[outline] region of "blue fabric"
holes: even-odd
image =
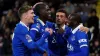
[[[31,28],[35,28],[35,29],[38,29],[40,31],[36,32],[36,35],[32,35],[34,32],[32,30],[30,30],[31,31],[31,35],[33,36],[32,38],[34,41],[38,41],[41,37],[45,31],[45,29],[47,27],[47,25],[42,25],[42,23],[38,20],[39,18],[37,18],[35,19],[35,23],[31,25]],[[40,47],[42,50],[36,50],[35,53],[37,53],[37,56],[43,56],[43,51],[45,51],[48,52],[48,39],[47,38],[44,41],[41,45]],[[38,25],[39,26],[39,28],[36,27],[34,27],[34,25]],[[32,55],[34,55],[34,52],[32,52]],[[35,37],[34,36],[35,36]]]
[[[57,33],[58,28],[57,28],[55,23],[52,23],[52,22],[47,22],[47,25],[49,28],[52,28],[54,32],[53,32],[53,35],[52,35],[48,37],[48,45],[49,45],[49,55],[51,55],[51,56],[65,56],[67,54],[67,41],[66,42],[67,34],[69,34],[71,31],[70,28],[68,26],[65,27],[65,30],[67,30],[64,33],[60,34],[60,33]],[[66,32],[67,31],[67,32]]]
[[[13,56],[31,56],[31,51],[35,51],[35,49],[40,49],[39,45],[40,47],[41,45],[44,41],[44,40],[48,35],[49,37],[49,33],[47,32],[42,33],[44,34],[41,38],[41,39],[36,42],[33,41],[31,37],[30,33],[26,27],[19,23],[18,23],[14,31],[14,35],[12,40],[12,44]],[[35,36],[36,32],[37,31],[32,31],[35,33],[33,33]],[[42,50],[42,49],[41,48],[41,50]]]
[[[84,32],[82,32],[78,30],[75,34],[71,34],[68,38],[67,40],[68,42],[67,47],[68,51],[68,55],[66,56],[89,56],[89,52],[88,39],[88,35]]]

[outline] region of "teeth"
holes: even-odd
[[[50,13],[49,16],[51,16]]]

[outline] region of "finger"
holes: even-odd
[[[84,31],[84,27],[80,27],[80,31]]]
[[[49,31],[49,28],[45,28],[45,31]]]

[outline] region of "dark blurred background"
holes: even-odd
[[[47,3],[50,7],[52,19],[55,20],[55,12],[60,8],[64,8],[67,12],[68,14],[75,13],[79,13],[82,19],[83,24],[89,28],[90,28],[90,30],[92,33],[92,38],[89,44],[90,44],[90,56],[100,56],[100,19],[99,21],[100,17],[100,0],[0,0],[0,56],[12,56],[12,49],[11,44],[12,46],[11,42],[12,38],[11,39],[13,32],[14,28],[19,21],[19,18],[17,12],[20,6],[25,3],[30,3],[28,4],[33,5],[37,2],[41,2],[40,1]]]

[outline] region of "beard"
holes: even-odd
[[[60,20],[56,20],[56,24],[59,24],[57,25],[62,24]]]

